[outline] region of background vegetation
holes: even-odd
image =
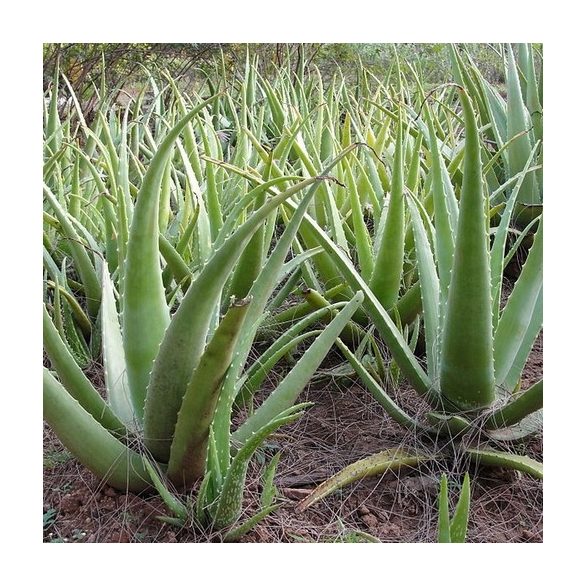
[[[303,53],[308,65],[315,64],[324,76],[331,75],[339,68],[345,76],[355,76],[362,65],[377,75],[383,75],[394,65],[394,44],[385,43],[318,43],[290,44],[278,43],[256,44],[214,43],[83,43],[56,44],[48,43],[43,46],[43,85],[45,90],[53,77],[56,63],[60,59],[60,69],[71,82],[77,94],[87,94],[93,84],[99,84],[102,61],[106,66],[107,83],[109,87],[116,87],[123,81],[146,81],[145,67],[164,66],[174,78],[184,76],[192,80],[199,72],[206,73],[214,68],[219,56],[223,53],[225,65],[229,72],[241,70],[246,58],[246,49],[259,57],[259,69],[264,76],[274,74],[285,62],[289,55],[293,55],[297,65]],[[448,81],[451,75],[447,45],[442,43],[408,43],[395,45],[400,57],[425,71],[426,83],[438,83]],[[485,44],[471,44],[466,47],[489,82],[504,83],[504,64],[499,45]]]

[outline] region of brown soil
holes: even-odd
[[[359,542],[377,540],[384,542],[435,542],[437,526],[437,490],[441,473],[447,473],[454,485],[460,485],[464,471],[471,470],[472,494],[468,542],[543,542],[542,482],[519,473],[492,468],[471,466],[456,453],[447,461],[437,462],[399,476],[391,472],[376,478],[366,479],[335,492],[302,513],[295,506],[319,483],[350,463],[384,449],[401,446],[425,448],[424,443],[394,423],[374,400],[354,379],[330,375],[322,371],[323,376],[309,387],[300,399],[315,403],[300,420],[271,437],[264,449],[253,458],[248,475],[244,514],[250,517],[258,508],[262,463],[276,451],[282,451],[276,479],[281,506],[244,537],[244,542]],[[69,456],[49,429],[44,427],[44,542],[218,542],[222,535],[206,533],[194,527],[178,528],[157,520],[157,516],[169,514],[159,496],[124,494],[104,485]],[[533,383],[542,377],[542,337],[538,338],[526,368],[523,384]],[[515,445],[515,450],[542,461],[542,435]],[[415,413],[417,400],[408,388],[400,388],[404,408]]]

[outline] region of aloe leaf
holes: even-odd
[[[237,298],[243,298],[249,293],[250,289],[260,272],[264,259],[264,241],[266,234],[266,225],[259,228],[251,238],[236,264],[230,284],[230,296],[234,296]],[[259,210],[265,201],[265,194],[263,194],[255,201],[255,210]]]
[[[499,223],[491,250],[490,265],[492,281],[492,300],[493,328],[496,329],[499,319],[500,308],[501,288],[505,258],[505,250],[509,226],[515,206],[516,199],[530,167],[531,162],[538,147],[538,143],[533,149],[522,171],[519,175],[515,186],[509,198]]]
[[[59,376],[61,383],[76,401],[104,427],[120,438],[125,437],[127,433],[125,426],[99,394],[78,365],[61,338],[43,304],[43,345],[52,366]]]
[[[428,460],[428,456],[416,455],[402,449],[389,449],[352,463],[321,484],[297,505],[297,511],[303,511],[333,492],[347,485],[366,477],[370,477],[382,474],[388,471],[394,471],[405,467],[409,468],[414,467]]]
[[[187,387],[178,415],[170,451],[167,475],[177,487],[190,487],[196,479],[204,474],[209,428],[215,412],[221,384],[232,360],[234,348],[249,305],[249,300],[234,301],[211,338]]]
[[[63,134],[61,122],[59,118],[58,105],[58,95],[60,71],[59,64],[59,58],[57,58],[52,85],[48,116],[47,121],[46,134],[49,139],[47,142],[47,147],[49,151],[49,155],[54,154],[60,149],[63,138]]]
[[[527,60],[526,75],[527,81],[526,104],[533,126],[533,133],[536,141],[542,140],[543,136],[543,114],[542,105],[540,100],[532,47],[530,44],[523,44],[527,53]]]
[[[422,309],[421,289],[420,280],[419,280],[408,289],[400,298],[395,307],[395,309],[400,319],[400,321],[404,326],[412,324],[420,314]]]
[[[349,162],[346,162],[345,166],[346,170],[345,179],[348,185],[348,195],[350,199],[351,209],[351,219],[356,241],[356,250],[362,276],[366,281],[370,281],[374,267],[374,260],[372,252],[372,242],[367,228],[363,218],[363,213],[357,186]],[[351,158],[357,160],[356,156]]]
[[[324,358],[363,300],[363,294],[359,291],[329,324],[306,351],[298,362],[278,386],[254,413],[233,433],[232,438],[236,444],[245,442],[271,420],[285,410],[292,406]]]
[[[470,422],[462,416],[446,414],[441,412],[430,411],[426,413],[426,417],[433,426],[437,428],[440,434],[449,436],[453,438],[470,430],[471,426]]]
[[[470,483],[469,474],[466,472],[457,505],[449,526],[450,532],[451,542],[456,543],[464,543],[466,538],[469,515],[470,503]]]
[[[440,387],[442,395],[459,409],[466,410],[488,406],[495,400],[491,299],[491,285],[485,212],[486,204],[483,193],[478,131],[469,97],[462,89],[459,93],[464,110],[466,131],[464,173],[456,240],[455,253],[444,321],[440,376]]]
[[[167,266],[170,270],[176,283],[182,283],[182,289],[184,293],[186,293],[191,282],[193,275],[191,270],[180,254],[162,234],[159,234],[159,244],[160,252],[167,264]]]
[[[427,122],[429,130],[428,134],[431,148],[432,193],[436,233],[436,252],[441,294],[441,303],[445,304],[450,280],[454,254],[456,228],[458,217],[458,211],[454,212],[450,210],[458,210],[454,193],[446,172],[444,160],[439,150],[437,139],[430,114],[429,113]]]
[[[101,314],[104,372],[108,400],[114,413],[130,428],[135,428],[136,420],[129,389],[126,370],[126,363],[122,337],[114,295],[114,291],[106,261],[102,268],[102,301]]]
[[[473,460],[481,464],[491,466],[503,467],[517,470],[528,474],[539,479],[543,479],[543,464],[527,456],[523,456],[505,452],[488,450],[467,448],[465,452],[470,455]]]
[[[187,180],[186,184],[190,189],[195,198],[197,210],[197,220],[196,218],[197,232],[198,257],[200,265],[204,263],[211,252],[212,242],[211,229],[211,225],[206,201],[204,199],[199,184],[192,166],[192,160],[188,155],[180,141],[177,141],[177,147],[182,160]],[[192,127],[189,123],[186,128],[187,132]]]
[[[50,373],[47,369],[43,367],[43,416],[66,448],[86,467],[99,478],[117,489],[139,492],[150,487],[149,476],[143,464],[142,456],[127,447],[117,439],[80,405]]]
[[[421,286],[421,294],[425,327],[424,326],[428,369],[428,373],[432,381],[438,380],[439,376],[441,332],[440,321],[440,308],[441,304],[440,291],[440,284],[431,247],[418,209],[415,203],[407,199],[411,215],[414,234],[418,273]]]
[[[201,184],[203,181],[203,176],[195,134],[192,125],[188,124],[185,129],[184,138],[187,154],[197,181]],[[177,87],[173,79],[167,75],[167,79],[176,99],[181,115],[186,117],[187,113],[187,109],[183,95]],[[218,92],[211,92],[214,95]]]
[[[81,335],[74,321],[72,310],[74,308],[79,311],[83,312],[72,295],[63,286],[52,281],[47,281],[46,285],[54,290],[53,305],[54,323],[60,337],[64,344],[65,351],[69,351],[80,368],[85,369],[88,367],[91,360],[91,356],[83,335]],[[58,276],[59,280],[63,281],[62,277]],[[64,304],[62,298],[66,301]]]
[[[529,125],[527,119],[527,114],[522,95],[518,73],[512,47],[509,43],[508,46],[507,57],[508,61],[507,72],[507,94],[508,140],[517,135],[520,135],[510,146],[508,151],[509,169],[509,174],[514,175],[521,171],[530,155],[531,147],[529,133]],[[538,187],[534,176],[532,173],[524,182],[518,195],[518,203],[535,204],[541,202]]]
[[[83,284],[89,313],[92,318],[96,317],[99,310],[101,294],[101,287],[94,267],[84,246],[81,242],[78,234],[69,218],[67,213],[59,203],[57,199],[48,186],[44,185],[43,189],[45,196],[53,208],[68,242],[75,265]]]
[[[87,339],[92,335],[92,325],[88,317],[71,291],[69,287],[69,279],[66,278],[67,264],[67,260],[63,259],[63,266],[61,271],[44,245],[43,250],[43,263],[51,276],[55,282],[47,281],[47,285],[55,290],[55,295],[62,295],[66,301],[70,309],[73,318],[83,334]],[[78,289],[82,290],[82,286]]]
[[[267,437],[280,427],[295,421],[304,413],[303,409],[307,407],[309,403],[301,403],[284,411],[261,428],[254,434],[249,436],[232,461],[221,488],[221,492],[214,515],[213,524],[219,528],[227,527],[237,519],[241,512],[244,482],[249,462],[253,454]]]
[[[439,502],[438,540],[439,543],[451,543],[451,537],[449,517],[449,503],[448,494],[447,475],[442,474],[440,483]]]
[[[402,116],[400,114],[398,122],[396,144],[394,154],[392,178],[389,207],[380,242],[380,246],[376,257],[371,279],[369,283],[370,288],[383,307],[387,310],[394,306],[398,298],[401,280],[404,254],[405,222],[404,184],[403,169],[404,165]]]
[[[276,471],[280,458],[280,451],[274,455],[265,469],[262,476],[263,489],[260,500],[261,507],[266,508],[272,505],[278,493],[274,481]]]
[[[250,518],[238,526],[229,530],[222,539],[223,542],[237,542],[246,534],[271,513],[279,508],[282,504],[275,504],[264,507]]]
[[[521,440],[531,435],[542,432],[543,426],[543,410],[539,409],[534,412],[523,417],[518,423],[514,425],[496,429],[485,429],[486,435],[495,441],[516,441]]]
[[[153,363],[163,336],[170,320],[169,311],[166,302],[159,257],[158,218],[160,189],[165,167],[175,142],[182,130],[195,116],[218,97],[214,96],[200,104],[181,120],[168,134],[161,144],[150,163],[138,195],[129,235],[123,288],[124,294],[122,319],[124,348],[126,357],[128,380],[134,408],[138,419],[142,420],[144,413],[144,404],[148,382]]]
[[[481,79],[482,87],[485,96],[495,138],[498,149],[502,148],[507,140],[508,133],[507,130],[507,121],[506,102],[498,92],[482,77]],[[507,164],[507,151],[505,154],[505,160]]]
[[[208,521],[208,507],[214,503],[210,501],[210,496],[212,480],[212,472],[208,471],[205,475],[199,487],[196,498],[195,507],[195,516],[198,522],[203,525]]]
[[[482,123],[487,123],[488,118],[486,107],[482,96],[472,78],[459,52],[454,44],[449,44],[449,50],[455,79],[457,83],[465,88],[467,92],[471,95],[475,104],[478,109]]]
[[[515,387],[520,377],[531,348],[542,326],[543,262],[543,224],[541,220],[526,262],[502,313],[494,337],[494,350],[496,378],[496,383],[510,389]]]
[[[508,404],[492,413],[485,423],[487,429],[493,429],[511,426],[519,422],[528,415],[542,408],[543,406],[543,381],[541,380],[516,397]]]

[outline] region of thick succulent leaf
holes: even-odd
[[[43,304],[43,342],[45,351],[51,362],[51,366],[57,373],[63,385],[69,394],[100,424],[118,437],[126,437],[127,431],[124,424],[110,408],[87,378],[61,338],[46,309]]]
[[[464,171],[454,259],[443,327],[443,338],[441,352],[440,389],[443,396],[458,409],[469,410],[491,405],[495,397],[491,300],[491,290],[486,213],[486,203],[483,191],[478,132],[470,100],[464,91],[459,91],[464,111],[466,135]]]
[[[50,189],[46,185],[43,187],[45,196],[51,205],[58,219],[64,234],[69,240],[68,242],[75,265],[83,284],[89,313],[95,319],[99,310],[101,293],[101,289],[98,277],[84,245],[80,240],[79,236],[70,218]]]
[[[487,429],[492,429],[512,426],[520,421],[527,416],[535,412],[543,407],[543,380],[538,381],[520,395],[514,395],[513,400],[501,408],[492,413],[485,423]]]
[[[543,479],[543,464],[527,456],[516,455],[512,453],[488,450],[467,448],[465,452],[470,455],[472,459],[478,463],[485,465],[503,467],[517,470],[528,474],[539,479]]]
[[[394,153],[392,179],[389,206],[378,251],[374,259],[374,266],[371,279],[369,283],[370,288],[383,307],[388,310],[394,306],[397,302],[401,283],[405,243],[405,213],[404,190],[404,165],[402,115],[398,122],[396,142]]]
[[[178,136],[188,123],[218,96],[214,96],[200,104],[178,122],[164,139],[150,163],[138,195],[130,229],[126,261],[124,272],[123,327],[123,337],[129,386],[135,411],[140,421],[143,417],[146,392],[151,370],[165,331],[170,321],[169,309],[166,303],[159,252],[158,222],[160,189],[166,164]]]
[[[255,434],[251,435],[237,452],[230,466],[221,488],[221,492],[214,512],[213,523],[218,529],[228,526],[236,520],[241,512],[244,483],[249,461],[256,450],[270,434],[282,426],[295,421],[304,413],[303,409],[307,407],[309,403],[303,403],[294,406],[282,412],[267,424],[259,429]]]
[[[429,456],[416,455],[402,449],[389,449],[352,463],[321,484],[297,505],[297,511],[303,511],[326,496],[339,489],[363,478],[379,475],[389,471],[396,471],[403,468],[412,468],[428,460]]]
[[[524,417],[518,424],[508,427],[493,430],[485,429],[486,435],[495,441],[516,441],[521,440],[531,435],[542,432],[543,426],[543,410],[541,409]]]
[[[135,428],[137,422],[133,407],[128,384],[126,369],[126,363],[122,336],[114,294],[114,290],[106,262],[104,262],[102,272],[102,299],[101,314],[104,373],[108,401],[113,411],[128,428]]]
[[[204,475],[209,429],[215,412],[221,384],[233,358],[233,353],[249,304],[249,300],[233,302],[210,340],[188,385],[179,411],[172,441],[167,475],[177,488],[191,487],[196,479]]]
[[[238,526],[229,530],[222,539],[223,542],[237,542],[246,534],[271,513],[279,508],[282,504],[274,504],[265,507]]]
[[[418,209],[416,203],[408,199],[415,239],[415,245],[417,265],[421,290],[421,294],[425,327],[424,326],[428,369],[428,374],[431,380],[437,381],[439,377],[441,333],[440,314],[441,303],[440,288],[440,283],[431,246]]]
[[[451,538],[449,516],[449,504],[448,491],[447,476],[443,474],[440,481],[439,504],[438,534],[437,541],[440,543],[451,543]]]
[[[459,498],[456,508],[450,523],[450,528],[451,542],[456,543],[461,543],[465,542],[467,531],[471,495],[469,474],[465,473],[464,479]]]
[[[426,417],[433,426],[436,427],[439,433],[446,436],[455,437],[470,430],[471,424],[468,420],[461,416],[447,414],[440,412],[430,411],[426,413]]]
[[[444,160],[439,150],[437,139],[432,123],[431,115],[427,115],[431,150],[432,191],[436,237],[436,250],[438,271],[440,280],[441,296],[441,303],[445,304],[451,275],[454,251],[456,227],[458,216],[458,208],[454,193],[445,168]],[[437,301],[437,310],[440,305]],[[451,210],[457,210],[454,214]]]
[[[272,458],[266,467],[262,475],[262,480],[263,488],[260,500],[260,502],[263,509],[272,505],[278,493],[274,481],[275,476],[281,453],[277,452]]]
[[[356,243],[356,251],[362,276],[367,282],[371,278],[374,267],[374,261],[371,238],[364,220],[364,217],[358,189],[350,163],[346,161],[345,167],[346,171],[344,179],[348,187],[348,194],[351,206],[351,220]],[[357,161],[356,157],[352,156],[351,161]]]
[[[148,489],[151,485],[148,473],[144,466],[142,456],[126,446],[117,439],[80,405],[50,373],[47,369],[43,367],[43,416],[63,444],[79,461],[99,478],[116,489],[138,492]]]
[[[543,312],[542,302],[543,288],[543,224],[541,220],[526,262],[502,313],[494,337],[494,355],[495,361],[496,383],[510,390],[514,388],[518,382],[532,346],[542,326]]]
[[[500,310],[501,289],[505,259],[506,244],[508,239],[508,230],[512,216],[516,203],[516,199],[530,167],[533,158],[539,145],[536,145],[525,165],[521,173],[519,173],[516,184],[506,203],[505,208],[498,225],[491,250],[490,263],[490,267],[492,282],[492,304],[493,326],[495,331],[499,320]]]
[[[521,171],[529,158],[532,146],[530,142],[528,114],[524,103],[517,69],[512,46],[508,45],[507,57],[508,61],[507,72],[507,120],[508,140],[517,137],[508,149],[509,174],[514,175]],[[518,196],[518,203],[531,204],[541,203],[541,198],[535,176],[531,174],[523,183]]]

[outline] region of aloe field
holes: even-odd
[[[69,54],[47,45],[43,110],[43,345],[44,485],[43,542],[451,543],[543,542],[543,416],[543,56],[541,44],[451,45],[424,46],[387,45],[372,52],[310,45],[250,47],[188,47],[179,66],[167,56],[135,63],[131,73],[118,75],[106,46],[88,69],[73,65]]]

